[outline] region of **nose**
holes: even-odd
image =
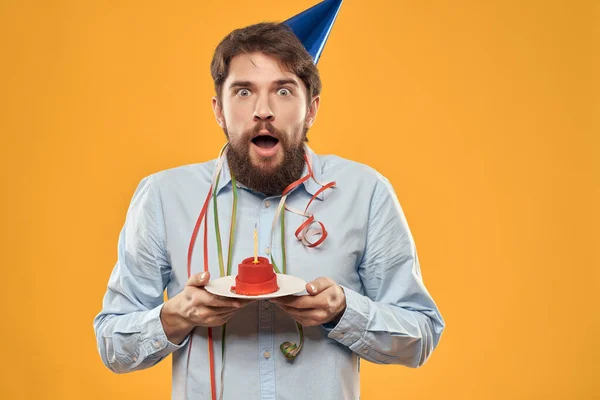
[[[253,120],[258,121],[262,120],[273,121],[274,115],[272,108],[270,106],[267,96],[259,96],[256,103],[255,108],[253,115]]]

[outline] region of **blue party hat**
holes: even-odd
[[[283,23],[289,26],[313,58],[315,65],[319,59],[334,23],[340,8],[343,0],[325,0],[320,3],[292,17]]]

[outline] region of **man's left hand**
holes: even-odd
[[[320,277],[313,281],[306,284],[306,289],[309,296],[287,296],[279,298],[275,298],[268,301],[276,304],[293,317],[296,321],[304,326],[315,326],[330,322],[338,323],[346,307],[346,299],[343,289],[335,282],[331,279],[326,277]]]

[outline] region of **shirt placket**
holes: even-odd
[[[262,300],[259,303],[259,350],[260,384],[261,400],[276,400],[276,392],[274,362],[273,358],[274,352],[273,325],[273,312],[272,307],[269,302]],[[272,224],[276,207],[276,200],[273,198],[266,198],[261,202],[258,225],[259,235],[259,255],[270,259],[272,250],[271,245]]]

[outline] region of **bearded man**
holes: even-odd
[[[118,373],[149,368],[173,353],[173,399],[359,399],[359,361],[421,367],[438,343],[444,327],[443,319],[422,281],[413,239],[392,187],[384,177],[367,166],[338,157],[315,155],[306,144],[308,131],[315,121],[320,103],[321,83],[314,59],[288,25],[264,22],[231,32],[217,47],[211,66],[216,92],[212,102],[215,118],[229,142],[216,160],[159,172],[143,179],[134,195],[119,239],[119,259],[111,275],[102,308],[94,323],[99,351],[105,366]],[[221,275],[236,275],[235,266],[253,252],[252,233],[256,228],[259,255],[269,258],[287,274],[307,281],[305,295],[274,297],[268,300],[229,297],[210,293],[205,286]],[[168,301],[163,301],[163,290],[167,289]]]

